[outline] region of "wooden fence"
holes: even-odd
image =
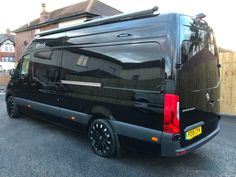
[[[236,52],[228,52],[226,53],[220,53],[221,74],[221,111],[222,113],[231,114],[235,114],[236,116]]]

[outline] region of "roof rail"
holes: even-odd
[[[158,9],[158,7],[156,6],[151,9],[141,11],[137,12],[129,13],[125,13],[113,16],[103,18],[99,19],[92,20],[84,23],[82,24],[60,28],[46,31],[36,34],[39,36],[43,36],[56,33],[63,32],[70,30],[95,26],[116,22],[129,20],[134,19],[142,18],[156,15],[153,13],[156,12]]]

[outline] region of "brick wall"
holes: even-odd
[[[44,31],[57,28],[60,26],[57,24],[50,24],[52,25],[48,25],[40,28],[40,31]]]
[[[4,76],[0,76],[0,86],[6,86],[9,81],[10,77],[9,75],[2,75]]]
[[[33,29],[34,30],[23,31],[25,32],[20,32],[16,33],[16,61],[19,61],[20,57],[21,57],[26,46],[26,44],[28,44],[35,36],[35,30]]]
[[[27,44],[33,40],[35,36],[35,30],[37,29],[32,29],[30,30],[21,32],[17,32],[16,35],[16,60],[19,61],[20,57],[21,57],[25,49]],[[52,29],[58,28],[58,24],[54,24],[46,26],[40,28],[40,31],[44,31]]]

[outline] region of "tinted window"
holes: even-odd
[[[100,84],[104,87],[111,88],[122,87],[120,88],[140,89],[155,90],[159,89],[160,82],[165,78],[164,65],[163,55],[160,51],[160,44],[152,42],[154,43],[144,43],[126,44],[103,46],[98,46],[82,48],[75,47],[69,48],[63,52],[63,61],[62,63],[64,71],[64,80],[75,81],[80,81],[93,83],[98,85]]]
[[[45,86],[50,84],[51,83],[56,82],[59,80],[60,68],[62,54],[61,50],[48,50],[44,51],[38,51],[34,53],[34,64],[33,79],[39,83]]]
[[[181,82],[180,86],[188,88],[188,90],[197,91],[204,89],[214,88],[214,87],[218,86],[219,82],[219,70],[217,66],[218,62],[218,58],[217,51],[212,29],[208,25],[205,21],[201,21],[187,16],[180,16],[180,45],[181,61],[183,65],[181,72],[181,76],[180,78]]]
[[[206,49],[213,53],[216,57],[216,47],[212,29],[210,28],[206,22],[194,19],[190,17],[186,16],[180,16],[180,22],[181,20],[180,27],[180,39],[181,53],[181,57],[182,63],[184,63],[188,60],[189,60],[198,53],[204,49]]]
[[[47,60],[51,60],[52,58],[51,59],[53,52],[54,51],[49,50],[51,51],[41,51],[35,52],[34,57],[39,58],[37,59]]]

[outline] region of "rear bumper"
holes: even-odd
[[[219,123],[217,129],[210,134],[204,138],[190,145],[183,148],[181,146],[179,141],[173,141],[173,135],[168,133],[163,133],[162,136],[161,155],[164,156],[176,156],[183,155],[187,153],[192,152],[209,141],[213,138],[219,133],[220,130]]]

